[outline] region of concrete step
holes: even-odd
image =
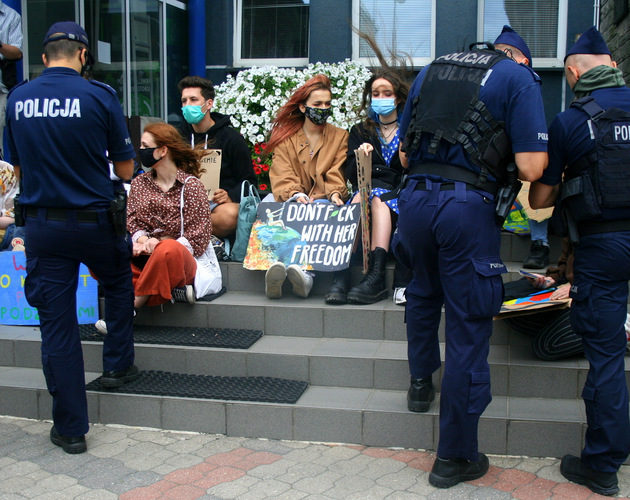
[[[349,304],[337,306],[325,304],[322,297],[312,296],[305,299],[290,294],[279,299],[269,299],[261,292],[228,292],[211,302],[198,302],[193,305],[180,303],[164,305],[160,308],[143,308],[137,311],[136,324],[143,325],[187,326],[262,330],[267,335],[276,335],[294,337],[319,337],[406,341],[405,309],[388,299],[370,305],[355,305]],[[510,328],[502,319],[494,322],[491,344],[506,344]],[[444,341],[444,310],[442,315],[439,331],[440,340]]]
[[[500,256],[504,262],[512,262],[521,263],[528,257],[531,244],[531,240],[529,235],[519,235],[503,231],[501,233],[501,241]],[[554,235],[549,235],[550,255],[550,264],[554,265],[557,261],[562,249],[562,238]]]
[[[136,364],[143,370],[160,370],[180,373],[223,376],[269,376],[304,381],[316,386],[341,386],[351,388],[395,390],[406,390],[409,383],[406,342],[382,340],[331,338],[312,338],[277,336],[264,336],[247,350],[155,345],[149,344],[136,344]],[[491,371],[492,392],[495,396],[536,397],[567,399],[579,398],[588,368],[588,362],[582,358],[549,362],[537,360],[532,355],[528,339],[513,332],[509,345],[492,345],[488,359]],[[41,369],[39,329],[30,327],[6,327],[0,329],[1,365]],[[102,371],[102,344],[97,342],[83,342],[85,370],[97,373]],[[440,389],[441,369],[434,376],[436,388]],[[630,386],[630,357],[626,361],[626,373]],[[442,360],[445,345],[441,342]]]
[[[231,292],[250,292],[264,294],[265,287],[264,284],[265,271],[253,271],[243,268],[242,263],[236,262],[221,262],[220,264],[222,271],[223,283],[227,290]],[[314,284],[311,296],[323,298],[327,292],[332,282],[332,273],[317,272],[315,275]],[[508,269],[508,273],[503,275],[504,281],[510,281],[521,278],[518,272],[522,267],[522,260],[517,262],[513,261],[503,260]],[[386,272],[386,288],[392,289],[394,270],[394,262],[390,261],[387,265]],[[356,284],[360,282],[362,276],[361,268],[357,266],[353,266],[351,271],[352,275],[352,284]],[[283,297],[292,296],[290,283],[286,281],[283,287]],[[540,271],[533,270],[536,272],[544,272],[544,270]],[[391,292],[389,299],[391,301]]]
[[[88,392],[89,417],[91,422],[112,423],[177,430],[193,431],[249,437],[351,443],[380,447],[387,446],[428,449],[436,449],[439,430],[438,420],[439,394],[427,413],[420,414],[407,411],[405,391],[310,386],[295,405],[274,404],[167,397],[112,394]],[[557,457],[567,453],[579,454],[583,439],[585,420],[583,405],[578,399],[560,399],[495,396],[479,423],[479,449],[488,453],[545,457]],[[41,370],[30,368],[0,367],[0,414],[50,420],[51,402]],[[87,372],[86,381],[94,379],[99,374]]]

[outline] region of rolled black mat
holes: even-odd
[[[111,393],[135,394],[208,399],[231,400],[294,404],[299,398],[308,386],[307,382],[267,377],[227,377],[184,374],[160,371],[141,371],[139,378],[116,389],[104,389],[100,382],[100,377],[91,382],[86,386],[87,390]]]
[[[139,325],[134,327],[134,343],[189,346],[247,349],[255,343],[264,333],[259,330],[229,329],[193,327],[177,327]],[[79,325],[81,340],[90,341],[103,341],[104,335],[99,333],[93,325]]]

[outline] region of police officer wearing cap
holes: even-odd
[[[574,278],[570,292],[572,299],[570,318],[573,330],[581,336],[590,369],[581,395],[584,400],[588,425],[581,457],[566,455],[561,462],[561,472],[567,479],[588,486],[593,492],[611,496],[618,492],[617,470],[630,454],[630,424],[628,406],[629,402],[624,369],[626,338],[624,328],[627,306],[630,271],[630,92],[601,34],[593,27],[583,33],[569,50],[565,59],[565,76],[576,97],[569,109],[557,115],[549,129],[549,167],[540,180],[532,185],[529,196],[530,204],[535,208],[550,207],[559,199],[555,212],[561,211],[575,245]]]
[[[477,44],[469,51],[443,55],[423,69],[413,84],[401,119],[403,162],[409,165],[409,178],[399,197],[399,222],[392,246],[397,256],[413,270],[413,278],[406,290],[406,317],[411,385],[408,392],[408,408],[413,411],[427,411],[434,396],[432,375],[441,365],[438,334],[442,305],[446,306],[445,356],[440,403],[440,428],[437,455],[428,480],[433,486],[445,488],[483,476],[489,468],[487,456],[478,452],[477,433],[479,418],[491,400],[489,365],[487,361],[493,316],[499,311],[503,296],[502,274],[506,269],[499,256],[500,235],[495,213],[495,204],[507,187],[517,184],[516,176],[532,181],[539,178],[547,164],[545,119],[539,77],[527,66],[516,62],[490,44]],[[527,45],[514,31],[501,41],[516,47]]]
[[[72,21],[52,24],[45,37],[42,59],[46,68],[38,79],[16,86],[9,96],[7,108],[10,152],[21,180],[20,204],[28,239],[25,295],[31,305],[38,308],[42,341],[42,365],[49,392],[53,396],[51,441],[69,453],[86,452],[85,434],[89,431],[83,361],[76,312],[76,293],[80,263],[85,263],[98,278],[105,294],[108,331],[103,344],[103,386],[116,387],[137,377],[132,333],[133,297],[130,263],[130,242],[120,225],[125,203],[117,190],[117,183],[111,180],[108,159],[113,162],[115,172],[120,179],[129,179],[132,174],[134,153],[116,93],[109,86],[82,78],[81,74],[88,63],[88,38],[84,29]]]

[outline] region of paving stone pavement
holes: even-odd
[[[68,455],[49,441],[50,422],[0,416],[0,499],[152,500],[157,499],[189,500],[198,499],[280,500],[285,499],[401,500],[408,499],[528,499],[581,500],[602,498],[586,488],[566,482],[559,472],[559,459],[490,456],[491,467],[487,475],[478,480],[461,484],[447,490],[436,489],[428,484],[428,473],[434,459],[434,453],[415,450],[375,448],[361,446],[254,439],[109,425],[92,425],[87,438],[88,452],[80,455]],[[620,498],[630,496],[630,466],[623,466],[619,474]]]

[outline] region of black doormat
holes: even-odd
[[[247,349],[257,341],[264,333],[259,330],[229,329],[190,327],[178,327],[138,325],[134,327],[134,343],[170,345]],[[103,341],[104,335],[98,332],[94,326],[90,324],[79,325],[81,341]]]
[[[134,394],[211,399],[248,401],[295,404],[308,386],[307,382],[267,377],[227,377],[183,374],[160,371],[141,371],[139,378],[116,389],[104,389],[100,382],[100,377],[91,382],[86,386],[87,390],[112,393]]]

